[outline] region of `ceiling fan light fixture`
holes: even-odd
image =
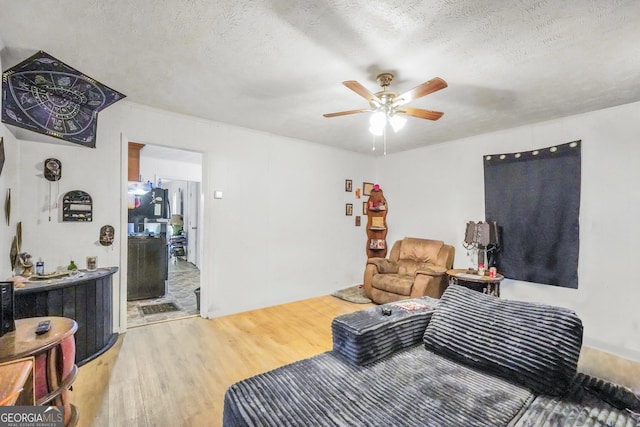
[[[394,115],[390,117],[389,121],[393,129],[396,133],[402,129],[406,123],[407,119],[406,118],[396,114],[394,114]]]
[[[380,111],[376,111],[371,115],[370,119],[370,123],[369,132],[376,136],[380,136],[383,134],[384,128],[386,125],[386,116],[384,112]]]
[[[369,132],[374,135],[377,136],[382,136],[384,131],[384,125],[382,126],[377,127],[373,125],[372,124],[369,128]]]
[[[382,111],[376,111],[371,115],[370,119],[370,123],[372,127],[381,128],[386,124],[386,114]]]

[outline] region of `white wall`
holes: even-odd
[[[45,271],[50,272],[60,268],[66,268],[72,259],[79,268],[86,268],[86,256],[98,255],[98,267],[115,266],[119,265],[120,254],[118,250],[120,243],[116,234],[116,245],[107,247],[99,245],[99,231],[103,225],[113,225],[118,233],[120,225],[120,213],[121,201],[119,197],[120,184],[116,177],[120,170],[119,159],[119,145],[114,152],[108,145],[98,144],[96,149],[28,141],[19,141],[21,160],[18,174],[21,185],[21,193],[17,194],[15,200],[20,206],[23,235],[23,248],[36,259],[41,258],[45,264]],[[61,222],[61,200],[65,193],[73,190],[81,190],[91,194],[93,201],[93,222]],[[44,178],[43,173],[44,160],[50,157],[56,158],[62,162],[62,178],[56,183],[52,183]],[[49,222],[49,193],[51,189],[51,220]]]
[[[205,206],[201,294],[203,313],[211,317],[326,294],[340,288],[360,282],[365,259],[364,243],[366,239],[363,227],[355,228],[353,217],[344,216],[344,205],[354,194],[344,192],[344,179],[350,178],[357,182],[374,180],[374,160],[369,157],[318,145],[158,111],[123,101],[100,112],[97,149],[19,140],[20,157],[17,174],[22,190],[16,197],[22,216],[25,249],[44,260],[46,269],[66,265],[72,257],[83,267],[85,255],[98,255],[99,266],[120,265],[120,273],[115,278],[115,303],[125,303],[124,281],[126,270],[126,220],[127,141],[169,146],[174,141],[184,141],[180,147],[203,152],[203,201]],[[47,204],[49,183],[42,176],[42,163],[48,157],[58,158],[64,165],[59,194],[72,190],[85,190],[94,197],[94,221],[90,223],[61,223],[58,214],[49,223]],[[103,248],[97,243],[99,228],[107,223],[115,226],[117,237],[113,248]],[[213,189],[223,190],[224,199],[213,201]],[[116,316],[123,324],[127,313],[116,311]]]
[[[462,245],[465,221],[484,219],[483,155],[524,151],[582,139],[582,179],[580,225],[579,286],[577,290],[510,280],[505,280],[501,286],[502,298],[536,301],[569,307],[579,314],[585,327],[585,344],[640,361],[640,286],[633,267],[639,253],[640,229],[637,225],[640,212],[640,113],[640,102],[501,132],[482,135],[435,146],[387,156],[378,160],[380,179],[389,202],[389,242],[407,236],[438,238],[456,246],[456,267],[467,268],[468,259]]]
[[[354,218],[345,216],[344,211],[346,202],[360,203],[352,194],[344,192],[344,180],[350,178],[355,183],[375,180],[374,160],[370,157],[301,141],[167,113],[123,102],[118,116],[111,125],[122,130],[126,140],[167,146],[180,140],[179,148],[203,152],[203,195],[204,201],[202,283],[202,308],[207,315],[216,316],[326,294],[349,285],[360,283],[366,258],[365,249],[366,236],[363,227],[354,227]],[[213,199],[213,190],[223,191],[223,199]]]
[[[13,267],[10,262],[10,250],[13,239],[16,234],[16,226],[20,219],[20,206],[19,199],[21,196],[21,187],[18,175],[20,158],[20,152],[18,143],[9,130],[4,124],[0,123],[0,138],[3,138],[5,160],[0,177],[0,281],[8,280],[14,275]],[[10,219],[8,224],[5,212],[5,205],[9,191],[11,195],[11,206]],[[0,53],[4,48],[4,43],[0,38]],[[0,59],[0,70],[4,69],[1,57]]]
[[[0,179],[0,281],[7,280],[13,275],[12,267],[9,258],[11,244],[16,233],[16,226],[20,219],[20,206],[19,199],[21,194],[20,183],[18,176],[19,150],[18,144],[13,136],[4,125],[0,124],[0,135],[3,139],[4,145],[5,160]],[[5,214],[5,206],[7,195],[10,191],[12,201],[11,206],[10,221],[8,225]]]
[[[166,158],[160,158],[147,155],[147,145],[140,150],[140,173],[143,182],[150,181],[157,185],[158,178],[167,179],[201,182],[202,178],[202,161],[197,162],[188,162],[169,157]],[[160,151],[160,153],[165,152],[169,156],[172,154],[170,149]]]

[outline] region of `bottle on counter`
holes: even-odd
[[[73,260],[71,260],[70,263],[67,268],[68,271],[77,270],[77,267]]]
[[[36,275],[43,276],[45,275],[44,270],[44,263],[40,257],[39,259],[36,263]]]

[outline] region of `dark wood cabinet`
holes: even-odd
[[[76,364],[80,366],[94,359],[107,350],[116,342],[118,334],[113,332],[112,287],[112,275],[118,271],[117,267],[99,269],[93,272],[84,272],[82,276],[75,278],[66,278],[48,281],[44,280],[29,282],[26,287],[15,289],[15,319],[21,319],[35,317],[56,316],[70,318],[77,322],[78,328],[75,334],[76,350],[75,358]]]
[[[128,142],[128,181],[140,181],[140,150],[146,145],[132,142]]]

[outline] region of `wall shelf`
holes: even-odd
[[[366,230],[368,239],[367,238],[366,250],[368,258],[377,257],[386,257],[387,251],[387,246],[386,242],[387,230],[386,218],[388,211],[388,206],[382,190],[378,187],[374,187],[367,202],[367,226]]]

